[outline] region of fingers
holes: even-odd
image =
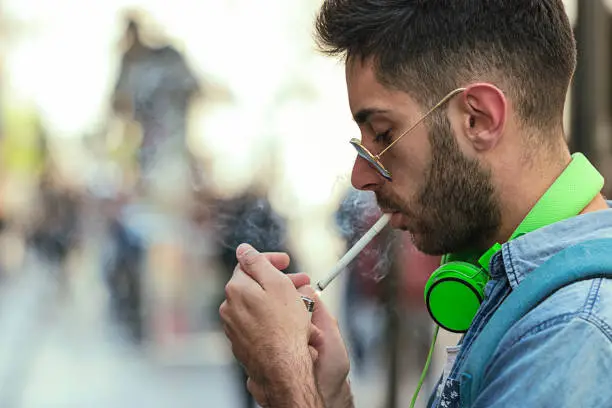
[[[262,387],[257,384],[251,377],[248,377],[246,386],[248,390],[254,398],[258,404],[263,408],[268,407],[267,398],[264,391]]]
[[[228,321],[229,317],[228,307],[229,309],[228,301],[226,300],[224,300],[220,306],[218,311],[221,318],[224,322]]]
[[[316,363],[318,359],[318,353],[317,349],[312,346],[309,346],[309,352],[313,363]]]
[[[323,343],[324,338],[324,334],[322,330],[317,327],[313,324],[312,323],[310,327],[309,338],[308,343],[311,349],[315,348],[315,349],[322,345]],[[316,356],[313,357],[313,362],[316,361]],[[311,351],[311,357],[312,355],[312,349]]]
[[[279,252],[268,252],[263,254],[268,260],[276,269],[283,270],[287,268],[290,264],[290,260],[289,256],[285,253]]]
[[[248,244],[242,244],[238,246],[236,253],[240,268],[259,284],[263,289],[269,288],[283,281],[286,277],[282,272],[275,268],[265,255],[260,253],[254,248]]]
[[[308,297],[314,300],[319,300],[316,291],[309,285],[305,285],[298,288],[298,292],[299,292],[303,295]]]
[[[247,301],[247,298],[253,297],[254,295],[263,294],[263,288],[260,283],[255,280],[238,266],[234,270],[232,277],[225,286],[225,292],[226,298],[230,303],[240,298],[242,302]]]
[[[286,274],[293,283],[295,287],[299,289],[300,287],[311,284],[310,283],[310,277],[307,275],[303,273],[298,273],[294,274],[291,274],[287,275]]]

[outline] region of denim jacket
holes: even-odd
[[[475,400],[474,408],[506,407],[511,408],[533,407],[537,408],[556,407],[579,408],[612,407],[612,280],[600,278],[578,282],[560,289],[527,314],[506,333],[486,370],[480,395]],[[439,382],[430,399],[430,406],[437,408],[460,408],[459,375],[474,341],[496,310],[512,290],[531,272],[560,250],[585,241],[601,238],[612,238],[612,209],[584,214],[544,227],[504,244],[501,251],[492,258],[490,266],[491,279],[485,287],[485,298],[469,330],[461,339],[458,353],[450,371]],[[607,204],[612,208],[612,201]]]

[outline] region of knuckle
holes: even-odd
[[[224,289],[227,300],[228,299],[232,298],[235,294],[237,289],[236,288],[236,284],[231,281],[226,284]]]
[[[247,380],[247,389],[261,407],[268,407],[267,402],[265,394],[263,390],[250,376]]]
[[[310,346],[309,347],[309,351],[311,358],[312,361],[315,362],[318,360],[318,352],[314,347]]]
[[[281,275],[280,273],[279,279],[278,281],[280,285],[286,286],[291,288],[296,289],[290,277],[283,273]]]
[[[255,392],[255,386],[253,381],[250,377],[247,379],[246,386],[248,391],[252,394],[256,393]]]
[[[227,322],[229,317],[229,306],[227,303],[227,301],[225,301],[220,305],[219,310],[219,314],[221,318],[224,322]]]

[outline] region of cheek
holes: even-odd
[[[406,135],[391,148],[388,153],[393,157],[388,159],[393,161],[394,166],[402,167],[404,171],[416,176],[423,173],[430,161],[431,146],[430,145],[427,132],[422,125],[414,129],[411,133]]]
[[[389,183],[389,186],[397,196],[401,197],[404,201],[413,202],[425,181],[429,164],[429,146],[414,140],[401,140],[396,147],[397,151],[393,152],[390,149],[389,153],[393,153],[389,158],[389,167],[391,167],[393,178],[393,182]],[[427,139],[426,135],[416,135],[415,139]]]
[[[412,206],[419,191],[421,186],[420,178],[411,173],[406,171],[402,172],[393,172],[393,182],[387,184],[390,191],[390,196],[392,196],[394,201]]]

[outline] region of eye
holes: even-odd
[[[390,143],[391,141],[391,129],[387,129],[386,131],[378,133],[375,134],[374,141],[376,143]]]

